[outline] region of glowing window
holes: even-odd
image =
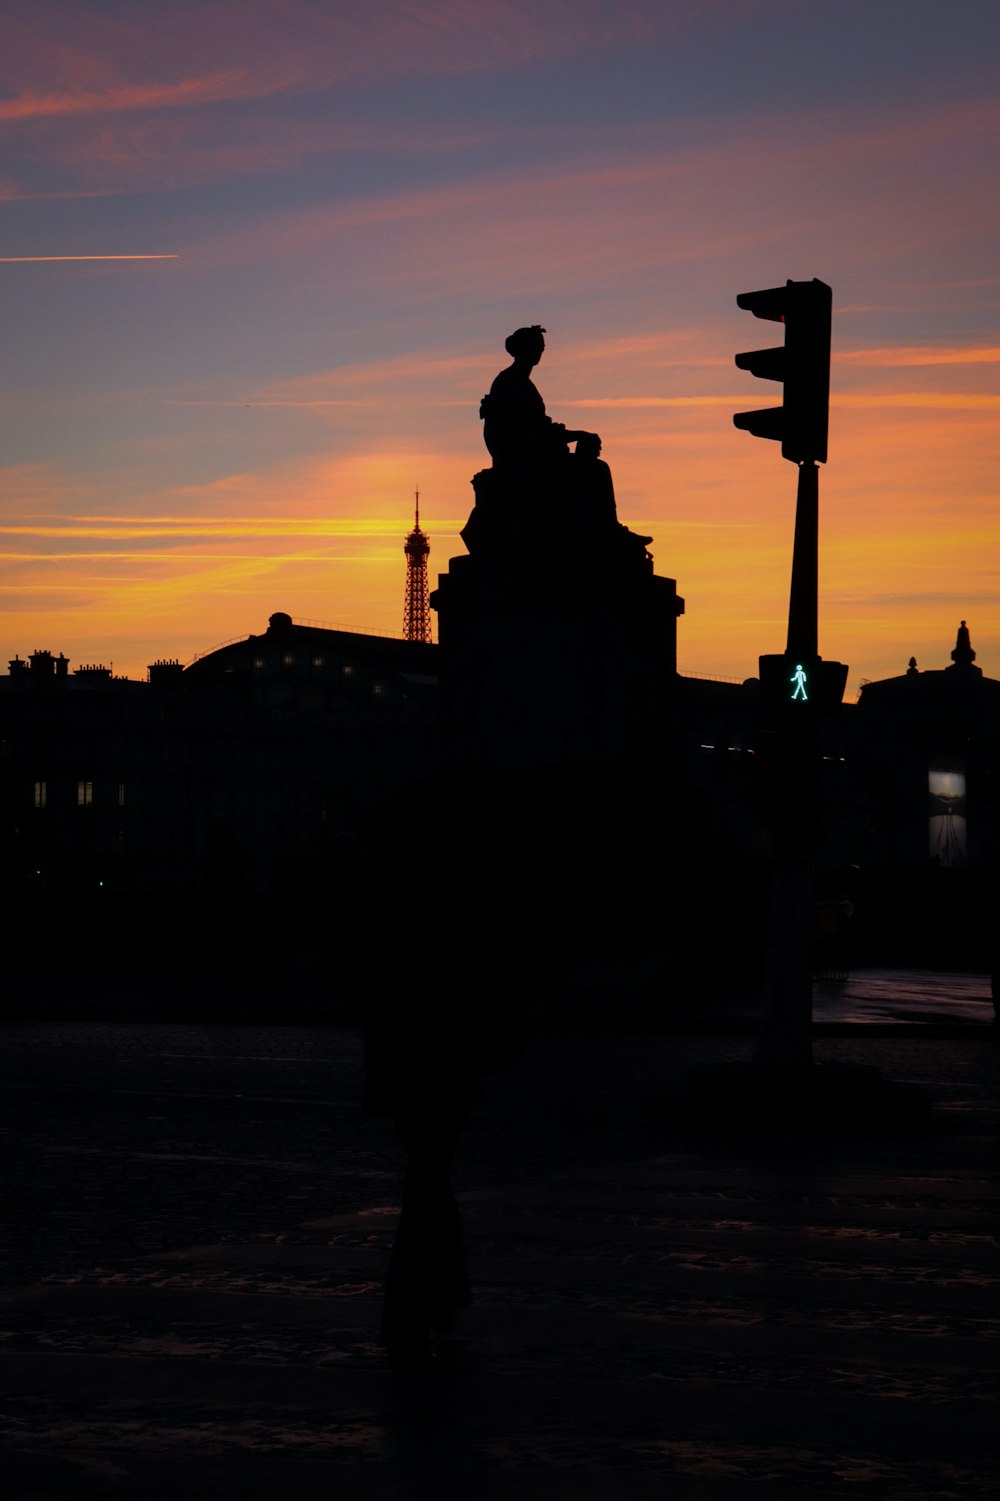
[[[283,665],[288,666],[294,665],[295,660],[294,654],[284,654],[282,659]]]
[[[77,800],[78,806],[91,806],[93,802],[93,786],[92,781],[78,781],[77,788]]]
[[[345,664],[342,668],[342,672],[345,677],[352,677],[354,672],[353,666],[349,664]]]
[[[966,780],[963,772],[952,769],[931,768],[928,775],[929,791],[932,796],[951,801],[964,798],[966,789]]]
[[[316,668],[322,668],[324,665],[324,658],[321,656],[314,656],[312,660],[312,665]]]
[[[378,697],[383,695],[383,687],[379,684],[374,684],[372,687],[372,695]]]
[[[253,659],[253,666],[255,670],[259,670],[265,668],[265,658],[261,656],[258,656]]]
[[[36,781],[34,784],[34,806],[37,808],[45,808],[47,804],[47,783],[44,781]]]
[[[964,865],[968,857],[968,831],[966,807],[966,778],[963,757],[940,759],[928,769],[929,815],[928,823],[929,857],[936,864],[948,868]]]

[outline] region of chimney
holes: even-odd
[[[34,681],[42,681],[51,679],[54,674],[54,660],[50,651],[37,650],[30,655],[30,670]]]
[[[148,681],[151,686],[158,688],[178,686],[185,670],[178,659],[159,659],[147,667]]]

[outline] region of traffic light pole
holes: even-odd
[[[789,609],[787,649],[789,654],[804,660],[818,655],[818,466],[810,461],[798,465],[797,499]]]
[[[764,1017],[758,1045],[758,1060],[771,1065],[812,1066],[813,900],[812,863],[817,834],[817,725],[815,712],[796,713],[790,704],[778,715],[776,767],[776,798],[773,813],[773,857],[768,924]],[[818,467],[807,461],[798,466],[797,499],[790,594],[786,662],[813,662],[818,655]]]
[[[814,1064],[812,1049],[813,864],[819,847],[819,718],[842,703],[848,668],[843,663],[822,660],[818,651],[818,469],[827,459],[832,290],[816,278],[740,294],[736,304],[757,318],[784,325],[783,345],[736,354],[736,368],[782,385],[782,405],[735,413],[733,425],[757,438],[780,442],[782,458],[797,464],[797,498],[786,650],[759,658],[761,719],[765,728],[758,767],[772,807],[773,853],[768,925],[765,1009],[754,1062],[724,1063],[692,1071],[682,1086],[647,1104],[651,1117],[787,1133],[843,1126],[898,1129],[901,1123],[925,1128],[931,1113],[930,1097],[918,1087],[886,1081],[871,1067],[834,1063]]]
[[[928,1094],[915,1086],[886,1081],[871,1067],[837,1063],[814,1064],[812,1052],[812,1005],[813,865],[819,846],[819,719],[842,703],[848,667],[821,658],[818,651],[818,469],[827,459],[832,290],[816,278],[738,295],[737,306],[763,320],[784,325],[784,345],[737,354],[737,368],[782,385],[782,405],[733,414],[734,426],[760,439],[780,442],[782,458],[797,464],[797,500],[786,650],[759,657],[761,717],[767,732],[761,737],[758,767],[771,804],[773,854],[767,948],[765,1012],[756,1057],[752,1062],[729,1062],[691,1071],[680,1090],[669,1091],[648,1107],[653,1116],[717,1126],[788,1133],[843,1127],[898,1130],[900,1124],[925,1128],[932,1110]]]
[[[818,464],[827,460],[832,309],[832,289],[815,277],[737,295],[737,305],[763,321],[783,325],[783,345],[736,354],[736,367],[762,379],[782,384],[782,405],[734,414],[734,426],[758,438],[780,442],[782,457],[797,466],[797,498],[786,650],[784,654],[760,657],[761,702],[771,721],[769,737],[773,839],[773,872],[768,934],[766,1009],[758,1056],[761,1062],[798,1067],[812,1064],[812,866],[818,843],[818,716],[841,699],[847,670],[842,664],[822,661],[818,649]]]

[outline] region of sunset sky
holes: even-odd
[[[989,0],[269,0],[5,0],[0,17],[0,309],[1,663],[41,647],[140,678],[157,657],[189,658],[221,641],[264,629],[269,613],[399,634],[405,581],[402,545],[419,485],[433,576],[456,551],[485,453],[477,411],[514,326],[543,323],[549,347],[535,377],[552,416],[601,432],[623,520],[653,536],[657,571],[675,577],[688,606],[679,634],[680,670],[743,677],[784,644],[796,472],[775,446],[735,430],[732,413],[780,400],[779,389],[734,369],[734,353],[775,342],[775,328],[736,309],[737,292],[818,276],[835,291],[830,461],[821,474],[821,651],[851,664],[849,683],[947,663],[959,618],[968,618],[980,667],[1000,678],[1000,4]]]

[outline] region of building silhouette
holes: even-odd
[[[361,838],[418,784],[447,783],[439,717],[439,646],[299,622],[277,611],[264,630],[203,653],[186,668],[173,659],[151,664],[146,683],[122,679],[101,663],[76,667],[48,650],[14,658],[0,682],[0,878],[27,960],[57,962],[47,939],[56,898],[66,963],[101,949],[105,962],[147,962],[151,946],[178,964],[187,939],[244,931],[249,906],[266,898],[270,920],[252,931],[260,952],[287,956],[330,928],[329,894],[342,841]],[[859,956],[975,958],[989,929],[1000,822],[1000,682],[981,673],[964,621],[949,665],[872,682],[823,731],[821,880],[832,898],[856,901]],[[659,786],[637,789],[666,808],[654,826],[639,805],[627,815],[648,835],[642,878],[649,912],[621,923],[655,946],[671,905],[695,947],[699,920],[740,934],[728,960],[752,971],[751,949],[760,926],[760,872],[770,856],[769,801],[782,792],[767,783],[759,685],[672,674],[669,758]],[[568,811],[584,833],[601,800],[591,768],[570,773]],[[624,817],[631,788],[608,788],[609,816]],[[510,694],[502,662],[495,662],[483,692]],[[525,879],[532,860],[530,819],[518,833]],[[718,945],[698,957],[703,970],[724,961]],[[622,873],[591,872],[589,881],[621,885]]]

